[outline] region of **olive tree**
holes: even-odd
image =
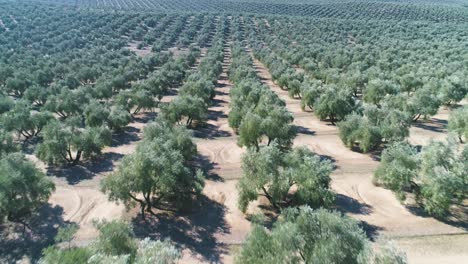
[[[174,124],[180,124],[183,122],[188,127],[192,127],[194,121],[200,123],[207,119],[208,108],[205,102],[202,98],[195,96],[179,96],[168,104],[161,107],[162,116],[168,121]]]
[[[314,105],[317,100],[320,96],[323,91],[322,82],[318,80],[312,79],[306,79],[301,85],[301,108],[304,112],[306,108],[307,107],[312,110],[314,109]]]
[[[45,125],[51,120],[54,119],[53,115],[49,112],[46,111],[42,112],[37,112],[32,109],[29,103],[24,101],[20,101],[15,104],[15,107],[8,112],[4,114],[2,119],[2,123],[4,127],[7,131],[15,131],[19,137],[23,137],[27,140],[38,135],[42,130]]]
[[[421,153],[416,153],[415,149],[406,143],[396,143],[384,151],[382,155],[382,161],[380,165],[377,169],[374,178],[374,182],[394,191],[400,199],[404,200],[406,196],[406,192],[413,192],[417,201],[426,212],[437,217],[444,217],[448,215],[452,206],[458,204],[468,197],[468,188],[466,172],[468,168],[468,147],[465,147],[461,150],[455,139],[450,137],[446,142],[431,141],[428,145],[423,147]]]
[[[39,207],[46,203],[51,194],[55,189],[54,183],[30,161],[26,160],[23,154],[17,153],[12,153],[0,159],[0,221],[4,220],[21,223],[26,227],[28,219],[37,211]]]
[[[83,111],[83,107],[86,106],[89,101],[91,91],[84,87],[81,87],[75,90],[71,90],[65,87],[63,87],[59,94],[49,96],[47,102],[44,104],[43,109],[55,113],[62,118],[66,118],[75,115],[81,115]]]
[[[138,245],[134,238],[134,234],[131,226],[123,221],[119,220],[109,221],[103,220],[99,221],[93,223],[99,232],[99,235],[96,240],[92,242],[91,248],[93,252],[105,255],[115,256],[124,255],[129,255],[132,260],[136,254]]]
[[[236,263],[365,263],[369,255],[370,244],[364,232],[358,225],[356,221],[337,212],[332,212],[325,209],[314,210],[309,207],[305,206],[303,207],[285,210],[280,219],[269,232],[263,227],[256,225],[253,229],[235,260]]]
[[[346,146],[351,148],[357,144],[364,153],[375,149],[383,143],[390,143],[402,141],[409,135],[409,128],[411,124],[411,116],[405,112],[395,109],[390,108],[384,103],[382,108],[372,105],[365,106],[362,114],[354,113],[347,116],[345,120],[338,123],[339,133],[340,137]]]
[[[381,157],[381,162],[374,175],[374,182],[383,186],[395,192],[400,200],[404,200],[406,196],[406,191],[413,190],[419,186],[416,184],[418,174],[419,162],[416,149],[407,143],[402,142],[398,142],[393,144],[384,150]]]
[[[355,109],[355,101],[353,97],[351,92],[346,89],[338,87],[334,85],[328,85],[324,90],[320,97],[315,101],[314,105],[314,109],[317,116],[322,120],[329,119],[332,124],[334,125],[336,121],[342,120]]]
[[[364,90],[363,95],[363,100],[368,103],[379,105],[382,99],[388,94],[394,94],[398,92],[398,87],[393,83],[391,81],[378,79],[374,79],[370,81],[369,81]]]
[[[459,147],[453,138],[449,138],[447,142],[432,141],[422,149],[420,158],[421,162],[420,166],[419,179],[421,187],[420,195],[417,198],[422,205],[425,211],[432,215],[439,217],[443,217],[447,215],[451,206],[462,201],[468,197],[468,188],[466,171],[467,167],[466,159],[467,147],[462,151],[457,151]]]
[[[4,96],[0,91],[0,114],[2,114],[7,112],[14,107],[15,104],[13,100],[6,96]]]
[[[101,264],[175,264],[180,257],[180,253],[170,240],[166,240],[162,241],[158,240],[154,241],[147,238],[140,241],[136,239],[131,226],[123,221],[115,220],[111,221],[99,221],[94,223],[99,233],[98,237],[91,242],[89,246],[81,247],[72,247],[64,248],[57,244],[46,248],[43,252],[43,256],[38,263],[43,264],[54,264],[58,263],[71,264],[78,263]],[[56,243],[61,242],[62,233],[56,236]],[[58,230],[64,233],[70,233],[68,228]]]
[[[114,131],[120,131],[125,127],[131,122],[132,118],[128,111],[123,107],[119,105],[115,105],[110,107],[110,110],[107,122],[108,127]]]
[[[10,153],[14,152],[18,150],[17,145],[14,143],[13,138],[11,134],[1,129],[0,130],[0,158],[1,158],[9,153]]]
[[[184,202],[194,195],[200,194],[204,184],[204,177],[200,170],[195,170],[189,165],[189,160],[193,159],[194,151],[193,143],[189,142],[181,137],[188,135],[184,133],[170,133],[170,130],[157,128],[152,128],[149,133],[156,137],[149,136],[140,144],[139,144],[135,153],[126,156],[119,165],[117,171],[102,181],[102,189],[108,196],[110,200],[124,203],[128,208],[134,206],[137,202],[140,206],[141,214],[144,219],[145,211],[154,214],[152,208],[159,205],[163,201],[175,203]],[[162,136],[157,136],[163,134],[159,132],[166,133]]]
[[[443,80],[440,86],[439,93],[439,97],[443,104],[448,105],[461,101],[468,93],[468,79],[462,76],[466,75],[465,73],[459,72],[447,77]]]
[[[468,140],[468,106],[464,106],[460,108],[455,110],[453,110],[450,114],[448,124],[448,130],[455,133],[458,137],[460,143],[463,143],[463,137]]]
[[[294,204],[306,204],[313,207],[330,206],[334,200],[334,195],[330,189],[330,174],[332,170],[331,162],[327,160],[321,160],[320,157],[305,148],[296,148],[288,153],[283,153],[276,143],[269,146],[262,146],[258,152],[251,149],[243,156],[242,161],[243,176],[239,182],[238,187],[240,193],[239,202],[240,209],[245,212],[250,202],[255,200],[261,195],[266,197],[275,209],[279,209]],[[296,189],[294,194],[290,196],[290,191],[295,185]]]
[[[77,165],[82,158],[90,158],[101,153],[101,150],[106,146],[110,145],[111,141],[111,133],[109,129],[103,126],[97,127],[90,127],[84,128],[80,127],[81,122],[81,118],[77,117],[69,118],[66,123],[61,123],[57,121],[51,122],[44,128],[43,135],[43,141],[37,146],[36,153],[38,158],[51,164],[56,164],[67,163],[70,165]]]

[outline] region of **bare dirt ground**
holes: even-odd
[[[209,204],[216,204],[219,209],[214,210],[207,206],[195,215],[186,216],[186,220],[195,223],[191,230],[192,234],[201,233],[196,231],[202,223],[206,223],[211,227],[218,227],[210,234],[201,238],[200,244],[208,247],[197,247],[191,246],[190,240],[186,239],[177,243],[184,248],[181,263],[206,263],[213,262],[232,263],[231,245],[242,244],[250,230],[250,223],[239,210],[237,206],[238,194],[236,188],[237,181],[241,174],[241,163],[240,158],[244,150],[236,145],[237,137],[232,129],[228,126],[227,115],[229,111],[229,92],[232,86],[227,77],[227,68],[231,60],[230,43],[225,46],[225,55],[222,74],[219,78],[216,88],[216,95],[213,101],[213,105],[209,108],[209,116],[206,126],[195,131],[195,140],[200,155],[200,159],[208,173],[203,193]],[[177,241],[173,233],[170,238]]]
[[[447,235],[433,236],[413,237],[397,238],[396,241],[401,249],[407,253],[409,263],[437,264],[442,263],[467,263],[468,257],[468,252],[467,248],[468,242],[468,234],[462,235]]]
[[[142,57],[144,57],[149,55],[152,53],[151,48],[150,46],[145,47],[141,49],[138,48],[138,45],[143,41],[133,41],[129,43],[127,48],[131,51],[135,52],[137,56]]]
[[[372,180],[373,172],[378,165],[377,156],[354,152],[344,146],[337,134],[337,128],[319,119],[311,112],[302,112],[298,100],[289,98],[287,91],[283,91],[273,82],[270,74],[263,64],[256,60],[254,64],[262,81],[278,94],[280,98],[286,101],[288,110],[295,116],[294,124],[298,127],[299,132],[294,142],[295,145],[306,145],[319,154],[330,158],[334,161],[336,168],[332,175],[332,187],[337,193],[337,209],[361,221],[368,234],[373,238],[380,234],[390,237],[406,237],[426,235],[440,235],[466,233],[467,228],[463,222],[444,223],[433,218],[422,215],[400,203],[391,191],[373,185]],[[411,129],[410,141],[425,145],[431,138],[443,138],[446,134],[446,126],[448,115],[448,110],[443,109],[428,122],[420,123]],[[415,263],[425,263],[418,258],[418,246],[416,243],[414,248],[410,246],[404,247]],[[441,126],[441,129],[427,129],[427,126],[436,127]],[[458,239],[466,242],[468,237],[463,236]]]

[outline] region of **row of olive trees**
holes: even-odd
[[[113,220],[115,221],[103,221],[94,223],[100,235],[87,246],[83,247],[76,247],[71,243],[75,236],[78,226],[73,224],[60,228],[55,238],[56,244],[45,249],[39,263],[44,264],[54,264],[58,263],[65,264],[85,263],[96,264],[110,263],[119,264],[147,264],[151,263],[158,264],[169,264],[176,263],[180,256],[180,252],[171,241],[167,240],[162,241],[158,240],[155,241],[148,238],[141,240],[136,239],[131,226],[122,221]]]
[[[231,110],[228,117],[229,124],[239,135],[238,143],[240,146],[255,147],[258,151],[263,139],[267,140],[266,144],[269,145],[275,140],[281,147],[289,148],[296,134],[296,128],[292,125],[293,119],[292,114],[288,112],[283,101],[272,91],[260,82],[253,66],[251,57],[245,51],[240,42],[235,42],[232,47],[233,60],[229,69],[229,79],[236,85],[230,90],[231,105],[230,103]]]
[[[228,119],[230,125],[239,135],[238,145],[247,147],[247,152],[242,158],[243,175],[237,187],[240,193],[238,204],[241,211],[246,212],[250,203],[262,196],[266,197],[275,210],[279,211],[283,208],[299,205],[308,205],[315,208],[332,206],[334,199],[334,194],[330,189],[330,174],[333,169],[331,162],[322,158],[304,147],[291,148],[296,133],[295,128],[292,124],[293,118],[290,112],[286,108],[285,103],[267,86],[262,84],[254,68],[252,58],[246,51],[242,45],[242,34],[239,20],[234,20],[233,33],[235,40],[232,46],[233,58],[229,70],[229,79],[235,84],[230,93],[231,101]]]
[[[227,25],[221,22],[216,29],[216,33],[213,37],[213,42],[206,56],[201,59],[197,70],[187,78],[182,86],[180,87],[178,96],[171,103],[162,106],[161,113],[164,119],[173,124],[184,124],[188,127],[193,127],[204,122],[207,117],[209,107],[215,95],[215,87],[218,77],[222,71],[222,64],[224,57],[224,36],[226,32]]]
[[[246,139],[250,139],[247,152],[242,158],[242,166],[243,174],[238,184],[239,198],[238,205],[242,212],[246,212],[251,202],[261,197],[265,197],[274,210],[281,213],[278,220],[270,230],[256,223],[246,242],[236,257],[236,263],[406,263],[406,256],[391,246],[381,246],[376,250],[371,248],[370,242],[357,222],[339,213],[324,209],[334,206],[335,195],[330,186],[330,175],[333,169],[331,161],[322,158],[305,147],[290,148],[295,135],[289,122],[293,120],[283,101],[267,87],[261,84],[253,67],[251,59],[242,48],[241,42],[236,42],[233,47],[234,56],[230,70],[230,78],[235,84],[231,91],[231,110],[229,116],[229,124],[240,133],[239,145],[245,145]],[[335,100],[338,107],[342,103],[335,92],[330,86],[329,93],[324,93],[328,101],[322,98],[321,108],[316,107],[323,115],[323,119],[329,117],[333,122],[337,116],[343,118],[347,113],[342,115],[336,114],[329,102]],[[274,77],[283,89],[290,84],[285,79],[285,75],[296,75],[286,68],[275,67],[275,59],[264,61],[273,72]],[[254,48],[255,57],[264,52],[261,47]],[[259,144],[262,137],[266,137],[269,142],[265,145]],[[297,78],[290,85],[302,86]],[[350,94],[350,108],[354,108],[354,100]],[[272,58],[264,53],[258,58]],[[253,218],[260,223],[263,217],[261,216]],[[272,132],[279,137],[269,136]],[[267,127],[263,135],[261,129]],[[257,114],[258,118],[251,118]],[[277,118],[282,116],[291,118]],[[295,98],[295,93],[290,93]],[[322,94],[322,90],[316,93]]]
[[[425,59],[420,48],[411,51],[410,56],[393,52],[382,58],[379,54],[389,48],[376,41],[367,47],[373,52],[358,46],[347,46],[343,48],[340,42],[332,33],[337,30],[336,25],[324,23],[319,26],[323,31],[319,36],[304,32],[305,28],[291,32],[283,23],[298,23],[287,19],[280,22],[275,18],[269,23],[252,17],[248,24],[249,40],[256,57],[268,67],[274,79],[283,89],[287,89],[292,98],[300,98],[302,108],[313,110],[320,119],[328,119],[334,124],[337,120],[342,122],[339,126],[341,137],[346,145],[350,147],[356,146],[365,152],[370,151],[385,143],[394,141],[395,137],[387,134],[388,125],[401,128],[404,135],[409,125],[408,121],[418,121],[421,117],[426,118],[435,114],[442,105],[453,105],[465,98],[468,92],[467,80],[460,69],[454,68],[452,64],[459,65],[462,57],[446,52],[450,59],[442,56],[435,60]],[[390,124],[378,124],[388,122],[381,120],[369,120],[366,109],[374,106],[389,114],[378,118],[391,117]],[[356,30],[362,39],[366,39],[383,32],[368,29],[368,25],[359,25]],[[427,38],[427,36],[417,35],[411,36],[412,40]],[[416,67],[415,61],[425,60],[423,67]],[[296,71],[293,64],[299,65],[306,73]],[[458,43],[451,48],[461,49]],[[304,39],[304,34],[311,37]],[[364,51],[367,57],[361,56]],[[439,67],[440,62],[445,66]],[[302,27],[302,23],[295,26]],[[387,28],[380,31],[387,32]],[[433,45],[427,49],[434,49]],[[434,40],[427,39],[428,43]]]
[[[191,126],[193,121],[201,122],[214,95],[214,90],[217,79],[222,70],[223,53],[224,45],[225,24],[220,24],[214,38],[214,42],[207,54],[201,61],[196,71],[189,76],[180,88],[178,97],[170,103],[162,107],[160,116],[151,124],[146,127],[143,135],[144,139],[139,143],[134,153],[126,156],[118,166],[117,171],[102,181],[102,191],[108,195],[110,200],[124,203],[127,208],[134,207],[137,203],[140,207],[141,215],[144,219],[146,213],[155,214],[154,208],[166,209],[169,204],[178,208],[184,207],[188,201],[200,195],[204,185],[204,177],[202,171],[193,166],[197,151],[196,146],[192,141],[192,136],[187,127]],[[196,115],[201,111],[204,115]],[[180,121],[186,119],[184,124]]]
[[[419,152],[412,146],[407,143],[397,142],[391,145],[383,151],[381,163],[375,173],[374,182],[395,192],[400,200],[404,201],[409,193],[414,194],[416,202],[421,205],[426,212],[437,217],[444,217],[449,214],[451,206],[459,204],[468,198],[468,183],[467,179],[468,163],[468,146],[459,145],[453,137],[449,137],[446,142],[438,141],[432,141]]]

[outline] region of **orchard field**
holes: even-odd
[[[401,0],[175,0],[42,0],[32,1],[0,0],[0,263],[453,263],[468,263],[468,39],[468,1]]]

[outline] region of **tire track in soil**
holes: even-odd
[[[237,136],[228,124],[229,103],[230,101],[229,92],[233,85],[228,79],[227,71],[231,61],[231,42],[227,41],[225,45],[224,52],[223,71],[218,79],[217,85],[215,89],[216,93],[213,104],[209,109],[209,113],[206,127],[201,129],[196,133],[200,135],[194,139],[200,155],[208,159],[211,165],[210,174],[215,174],[215,177],[208,178],[205,182],[205,186],[203,193],[210,199],[220,204],[224,207],[224,220],[228,228],[226,232],[220,231],[214,234],[216,240],[216,244],[220,247],[225,247],[231,245],[237,245],[243,243],[250,230],[250,222],[246,220],[244,215],[237,207],[238,193],[236,187],[238,180],[242,173],[240,158],[244,150],[237,146]],[[201,263],[209,261],[200,257],[195,253],[184,250],[181,263]],[[221,254],[219,257],[221,263],[233,263],[233,258],[231,250],[220,250]],[[200,213],[201,217],[210,218],[208,213]],[[210,221],[210,219],[205,219],[205,221]]]

